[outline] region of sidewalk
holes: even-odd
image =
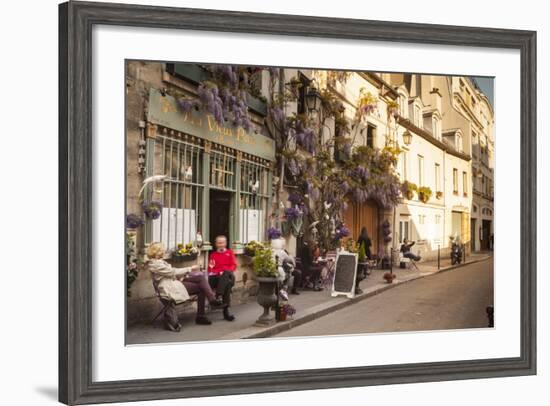
[[[216,311],[209,314],[210,319],[214,322],[211,326],[201,326],[194,323],[194,308],[189,308],[181,318],[182,330],[178,333],[171,332],[164,329],[160,320],[153,325],[149,324],[137,324],[129,327],[127,333],[127,345],[174,342],[197,342],[213,340],[232,340],[246,338],[265,338],[308,322],[404,283],[434,274],[438,272],[437,261],[426,261],[418,264],[419,270],[413,269],[409,270],[394,267],[393,272],[397,275],[393,284],[387,284],[383,279],[384,270],[373,270],[370,276],[359,285],[364,292],[351,299],[341,296],[333,298],[329,289],[320,292],[306,291],[300,291],[300,295],[291,295],[290,299],[297,312],[292,319],[266,327],[252,326],[262,311],[261,307],[255,302],[255,297],[251,297],[249,302],[235,306],[231,309],[236,316],[236,321],[228,322],[223,319],[221,311]],[[474,253],[467,257],[466,262],[460,265],[450,266],[450,259],[442,259],[439,272],[445,271],[487,259],[491,256],[491,253]]]

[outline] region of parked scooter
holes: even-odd
[[[463,256],[463,252],[462,245],[460,244],[458,239],[454,239],[452,243],[451,250],[451,263],[452,265],[459,264],[462,262]]]

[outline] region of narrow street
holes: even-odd
[[[370,333],[426,330],[478,328],[487,326],[486,306],[493,304],[493,260],[489,259],[446,272],[439,273],[425,278],[418,279],[386,291],[348,307],[279,334],[276,337],[287,337]]]

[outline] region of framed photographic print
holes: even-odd
[[[60,402],[75,404],[208,396],[536,374],[536,251],[536,117],[535,32],[527,31],[98,3],[72,2],[60,4],[60,333]]]

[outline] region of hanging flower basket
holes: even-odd
[[[423,203],[427,203],[429,200],[432,194],[432,190],[428,187],[420,187],[418,190],[418,194],[419,200],[423,202]]]
[[[132,213],[133,214],[128,214],[126,218],[126,228],[132,230],[134,230],[138,228],[144,224],[143,218],[142,217]]]
[[[162,212],[163,206],[163,204],[159,201],[150,201],[146,202],[143,202],[142,207],[146,217],[154,220],[160,218]]]
[[[281,230],[278,229],[273,227],[269,227],[267,231],[267,236],[269,240],[281,238],[282,234]]]
[[[281,224],[281,234],[286,237],[290,235],[292,230],[292,227],[290,222],[288,221],[282,221]],[[271,237],[270,239],[272,239]]]

